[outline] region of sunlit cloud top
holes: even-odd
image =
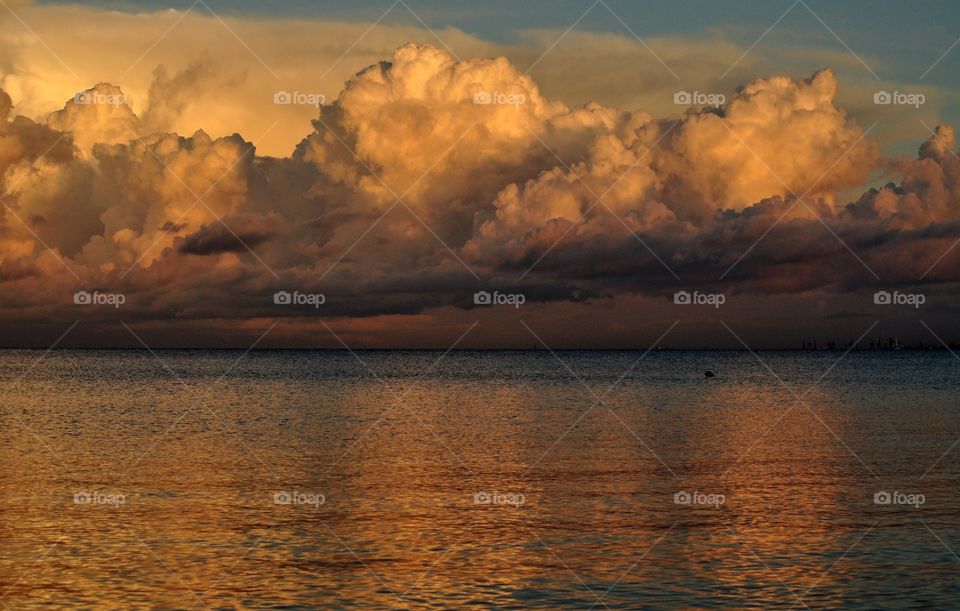
[[[815,4],[785,5],[782,30],[750,43],[714,10],[703,13],[706,24],[667,27],[661,14],[647,24],[636,10],[598,3],[572,31],[523,11],[510,36],[490,34],[483,10],[446,20],[443,6],[392,6],[404,19],[362,23],[365,6],[330,16],[292,3],[272,15],[238,5],[221,15],[214,3],[169,9],[154,5],[124,5],[123,10],[20,3],[0,23],[3,42],[0,153],[4,202],[0,240],[0,287],[6,319],[18,324],[65,320],[76,314],[75,293],[123,295],[123,310],[147,325],[212,320],[237,330],[251,320],[275,317],[304,321],[319,312],[321,300],[279,303],[276,294],[323,295],[322,315],[353,321],[382,321],[361,331],[367,340],[397,321],[429,316],[442,325],[477,313],[477,291],[515,295],[560,327],[564,309],[647,301],[663,304],[684,287],[761,298],[838,294],[920,284],[951,291],[960,267],[948,253],[959,232],[960,167],[951,120],[956,93],[935,77],[957,60],[936,54],[914,74],[873,43],[857,45],[820,24]],[[790,17],[809,19],[833,41],[808,40],[809,52],[796,56],[784,42],[797,32]],[[81,310],[95,323],[117,316],[108,307]],[[595,26],[608,17],[620,28]]]

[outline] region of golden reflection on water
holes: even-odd
[[[595,395],[568,377],[541,373],[550,363],[476,363],[455,355],[442,375],[419,377],[432,358],[410,356],[380,382],[354,367],[349,355],[313,357],[292,367],[277,357],[254,360],[234,378],[207,388],[231,361],[218,356],[177,356],[175,363],[201,391],[188,394],[150,360],[126,361],[122,354],[67,355],[6,394],[0,438],[0,602],[14,609],[50,605],[106,608],[277,607],[449,608],[478,605],[506,608],[693,608],[711,605],[777,607],[829,605],[868,598],[849,590],[850,574],[867,581],[883,576],[858,546],[877,545],[875,536],[858,541],[877,519],[868,499],[877,485],[852,453],[854,447],[879,468],[880,456],[868,454],[870,433],[895,430],[823,387],[811,391],[799,408],[783,388],[749,377],[679,383],[671,377],[678,363],[654,364],[663,377],[629,379],[597,405]],[[601,393],[626,365],[591,358],[578,369]],[[676,505],[673,496],[680,490],[726,495],[720,507]],[[75,503],[77,493],[123,496],[123,503]],[[321,494],[324,502],[275,504],[281,491],[298,499]],[[514,504],[477,504],[477,496],[495,492]],[[930,417],[941,424],[951,418],[936,408]]]

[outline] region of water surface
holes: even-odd
[[[4,351],[0,353],[0,602],[9,609],[71,606],[109,608],[631,608],[860,608],[951,607],[960,595],[960,537],[958,485],[960,422],[957,360],[946,352],[744,352],[610,352],[254,351],[62,351]],[[890,505],[874,502],[880,491],[900,494]]]

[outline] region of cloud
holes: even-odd
[[[801,82],[784,77],[757,80],[741,88],[724,107],[692,110],[678,119],[650,120],[630,115],[619,129],[615,128],[591,140],[585,159],[567,168],[557,167],[521,185],[516,184],[502,191],[495,202],[496,216],[481,226],[478,239],[467,249],[479,260],[492,251],[509,260],[527,260],[530,250],[547,248],[583,217],[575,235],[589,239],[610,234],[604,227],[610,214],[623,218],[629,231],[646,231],[662,226],[708,227],[718,210],[742,210],[765,198],[804,196],[832,211],[835,191],[862,183],[879,160],[875,145],[861,141],[865,133],[832,103],[838,86],[836,75],[826,69]],[[506,246],[515,252],[502,253]]]
[[[241,252],[259,245],[274,237],[274,231],[269,218],[257,218],[229,217],[229,218],[204,225],[195,232],[185,237],[183,241],[178,247],[178,252],[203,256],[231,252]],[[167,224],[166,230],[175,230],[178,226]]]
[[[800,80],[782,75],[755,79],[736,90],[725,103],[660,116],[590,103],[572,106],[544,95],[535,81],[503,57],[458,59],[445,50],[422,44],[406,44],[359,72],[302,123],[300,143],[289,156],[263,156],[244,134],[213,136],[201,129],[188,136],[169,131],[212,78],[214,66],[204,59],[179,72],[155,71],[141,114],[118,85],[103,82],[83,90],[40,122],[12,114],[22,103],[0,93],[0,175],[8,193],[0,227],[0,291],[13,296],[4,310],[8,320],[49,320],[64,316],[67,297],[79,288],[105,287],[128,295],[127,307],[144,321],[316,316],[297,308],[277,308],[270,296],[279,289],[326,294],[325,315],[359,318],[472,310],[472,293],[483,286],[524,293],[531,305],[602,303],[609,300],[662,298],[677,289],[677,280],[741,294],[776,295],[820,291],[849,292],[877,285],[875,276],[915,284],[936,263],[928,281],[947,284],[960,279],[960,267],[950,259],[936,262],[959,235],[960,168],[953,129],[944,125],[920,146],[916,159],[884,159],[866,131],[836,104],[839,78],[827,69]],[[879,189],[866,188],[877,176],[890,183]],[[851,202],[840,194],[863,191]]]
[[[137,138],[141,132],[140,120],[132,111],[121,88],[108,83],[100,83],[93,87],[77,93],[72,99],[68,100],[63,108],[50,114],[46,121],[47,126],[54,130],[71,134],[73,141],[82,153],[89,154],[92,150],[94,144],[124,144]]]
[[[257,144],[263,154],[287,157],[304,135],[303,125],[315,117],[315,106],[307,104],[274,105],[273,93],[284,91],[321,95],[332,101],[357,70],[385,59],[397,48],[410,41],[441,46],[437,37],[464,59],[504,56],[521,72],[529,71],[546,97],[574,106],[592,100],[606,106],[629,110],[643,109],[661,117],[674,111],[673,94],[678,88],[732,94],[734,86],[764,74],[808,75],[817,67],[830,65],[844,74],[843,104],[866,126],[881,117],[878,133],[896,124],[918,126],[910,115],[885,112],[872,104],[872,94],[878,85],[853,57],[840,47],[829,53],[798,39],[790,48],[803,50],[799,57],[778,56],[776,48],[765,44],[742,58],[725,78],[720,78],[748,49],[731,41],[745,38],[744,33],[719,30],[687,36],[644,37],[643,44],[622,28],[612,15],[603,18],[621,34],[546,29],[517,31],[504,42],[491,42],[452,28],[429,30],[398,23],[406,13],[400,5],[371,30],[368,23],[311,19],[214,17],[200,5],[191,10],[141,10],[124,12],[74,4],[25,4],[15,11],[36,37],[6,11],[0,23],[0,86],[15,98],[18,113],[37,120],[62,107],[65,100],[96,83],[107,82],[121,85],[132,109],[153,130],[190,134],[201,129],[215,138],[240,133]],[[203,77],[194,79],[188,94],[181,88],[175,111],[147,112],[156,99],[157,67],[163,65],[168,92],[179,74],[195,73],[199,64]],[[923,119],[930,123],[932,109],[949,96],[924,87],[928,100]],[[676,79],[649,50],[653,50],[683,81]],[[780,25],[777,30],[780,40],[788,32]],[[897,84],[884,82],[882,87],[896,90]],[[894,133],[916,136],[916,130]]]
[[[848,207],[849,214],[859,219],[879,219],[894,229],[920,229],[934,223],[942,223],[956,220],[960,211],[960,161],[957,157],[955,131],[950,125],[939,125],[931,136],[921,145],[917,159],[898,161],[894,164],[903,177],[900,185],[891,183],[880,189],[871,189]]]
[[[143,113],[144,130],[149,133],[174,130],[179,117],[185,113],[193,100],[207,95],[211,91],[221,87],[226,88],[232,84],[229,79],[223,82],[218,78],[215,62],[206,54],[202,59],[191,63],[181,71],[171,77],[164,65],[159,65],[154,71],[148,94],[147,106]],[[238,76],[237,81],[243,81]]]
[[[0,86],[16,100],[18,113],[38,120],[63,106],[64,101],[95,84],[105,82],[121,85],[131,109],[145,122],[147,131],[172,131],[189,134],[201,129],[215,138],[241,132],[271,155],[287,156],[304,134],[303,126],[316,116],[316,106],[307,104],[275,105],[274,93],[285,90],[334,97],[358,68],[377,62],[403,43],[433,36],[419,28],[383,23],[367,33],[370,24],[315,20],[249,19],[212,15],[199,5],[192,10],[116,11],[87,6],[34,4],[16,10],[23,24],[4,10],[0,23]],[[466,55],[488,51],[490,44],[454,29],[437,31],[446,41]],[[347,47],[351,49],[349,58],[338,61]]]

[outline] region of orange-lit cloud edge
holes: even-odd
[[[124,331],[107,331],[122,319],[172,343],[244,347],[271,320],[283,320],[274,345],[330,344],[324,319],[359,346],[445,346],[473,320],[537,315],[564,345],[602,345],[638,329],[630,313],[653,304],[661,319],[675,290],[719,292],[742,299],[776,299],[780,321],[829,294],[840,303],[859,291],[897,286],[949,292],[960,270],[956,257],[943,256],[959,236],[960,168],[953,129],[941,124],[912,159],[885,159],[871,135],[835,104],[839,78],[827,68],[800,80],[778,75],[746,83],[720,107],[696,107],[666,118],[589,103],[575,108],[544,96],[534,81],[503,58],[458,59],[442,48],[410,43],[351,78],[335,100],[328,100],[289,157],[260,157],[246,135],[212,138],[202,131],[187,136],[160,131],[201,74],[157,72],[140,115],[133,113],[119,86],[102,82],[40,119],[14,116],[11,96],[0,94],[0,170],[5,194],[0,237],[0,297],[8,345],[33,345],[29,333],[82,319],[90,330],[81,344],[112,344]],[[524,294],[523,309],[473,307],[477,290]],[[124,295],[120,308],[74,304],[76,291]],[[325,295],[322,306],[275,304],[277,291]],[[526,345],[540,342],[491,331],[489,345]],[[891,182],[880,189],[865,189],[877,177]],[[865,190],[850,202],[839,194]],[[597,311],[610,320],[597,330]]]

